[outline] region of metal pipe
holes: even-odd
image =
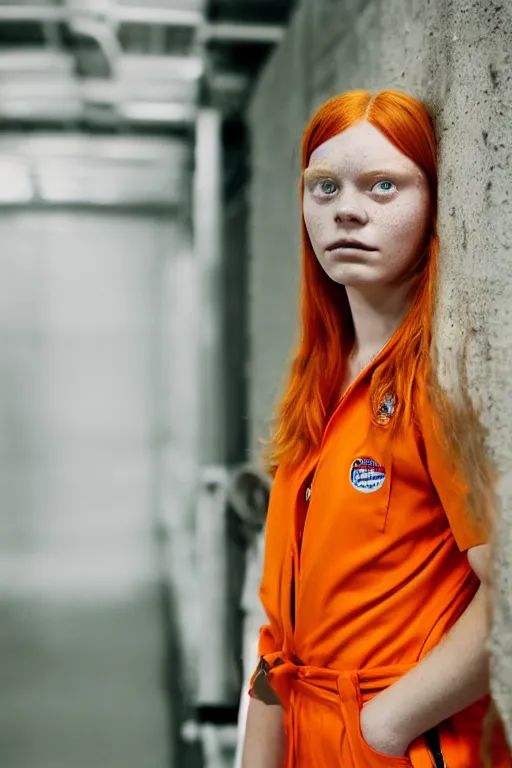
[[[200,646],[198,664],[198,706],[217,706],[231,703],[233,699],[233,681],[231,677],[230,642],[228,635],[228,595],[227,518],[226,495],[229,479],[227,470],[220,466],[206,468],[202,473],[198,498],[196,525],[196,556],[198,583],[201,602],[199,637]]]
[[[74,76],[74,57],[66,53],[40,48],[5,50],[0,52],[0,77],[8,76],[10,82],[15,77],[37,74],[40,80],[41,74],[54,77],[63,76],[70,78]]]
[[[191,105],[176,103],[153,102],[137,101],[123,102],[119,107],[119,113],[126,119],[132,122],[186,125],[194,123],[196,112],[195,108]]]
[[[184,27],[198,27],[204,23],[205,17],[201,12],[176,9],[153,7],[130,7],[99,2],[89,4],[81,13],[85,15],[101,16],[106,20],[111,20],[117,23],[156,24]],[[66,22],[73,13],[64,6],[59,6],[3,4],[0,7],[0,21],[5,21]]]
[[[89,5],[86,10],[81,12],[82,17],[90,16],[92,20],[101,15],[103,21],[110,21],[115,24],[129,23],[197,28],[199,37],[203,43],[208,41],[272,44],[278,43],[283,39],[287,26],[275,25],[230,23],[231,22],[207,23],[202,12],[173,9],[142,7],[131,7],[98,3]],[[64,7],[54,7],[41,5],[23,6],[13,5],[0,5],[0,21],[15,21],[66,22],[73,18],[74,14]]]
[[[162,8],[117,6],[112,9],[112,14],[116,19],[120,23],[160,24],[162,25],[184,27],[191,27],[195,28],[200,26],[204,23],[205,17],[201,12]]]
[[[67,13],[65,7],[38,5],[28,6],[11,4],[13,5],[0,5],[0,21],[29,21],[41,22],[46,21],[61,22],[67,20]]]
[[[104,98],[100,101],[89,100],[85,102],[75,94],[65,94],[60,87],[58,93],[53,93],[51,88],[41,89],[39,94],[2,98],[0,105],[0,120],[14,120],[29,123],[35,121],[39,123],[74,122],[85,119],[86,106],[95,104],[115,110],[114,116],[132,123],[149,123],[170,126],[194,126],[197,111],[193,105],[176,102],[149,102],[141,100],[128,100],[119,104],[113,99]]]
[[[114,79],[116,75],[118,62],[122,53],[121,49],[115,28],[111,23],[103,21],[97,21],[83,13],[75,14],[71,13],[69,20],[69,28],[76,34],[81,35],[92,40],[98,47],[107,61],[111,77]]]
[[[274,25],[254,24],[224,23],[211,23],[205,25],[199,32],[200,39],[204,42],[214,41],[225,42],[234,42],[262,44],[266,43],[271,44],[279,43],[283,38],[287,27]]]
[[[201,462],[203,466],[214,466],[223,465],[225,460],[226,424],[225,414],[222,348],[222,310],[223,306],[222,281],[221,227],[222,213],[222,166],[221,115],[217,110],[207,108],[199,111],[196,126],[194,196],[194,226],[195,252],[201,272],[202,311],[201,326],[202,331],[201,346],[202,374],[203,389],[202,393]]]

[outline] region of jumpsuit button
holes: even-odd
[[[311,495],[311,488],[309,485],[306,489],[305,494],[305,501],[308,502],[309,502]]]

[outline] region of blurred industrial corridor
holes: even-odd
[[[469,333],[470,383],[477,397],[484,397],[491,447],[503,472],[503,534],[497,552],[505,575],[511,569],[507,541],[512,494],[512,401],[509,394],[510,302],[511,193],[510,148],[512,19],[510,5],[456,0],[301,0],[0,0],[0,636],[0,763],[5,768],[230,768],[240,765],[237,737],[242,730],[246,694],[239,695],[256,660],[255,639],[262,619],[256,593],[261,569],[262,535],[270,483],[257,463],[295,333],[300,225],[297,197],[300,134],[312,110],[330,95],[351,88],[403,88],[434,105],[442,136],[440,224],[445,242],[445,270],[441,292],[440,336],[455,358]],[[495,692],[507,725],[512,728],[512,672],[509,591],[501,589],[493,644],[496,654]]]
[[[206,487],[225,488],[224,472],[246,462],[246,185],[248,169],[243,111],[258,71],[282,35],[292,3],[287,0],[151,0],[0,2],[0,337],[1,446],[0,519],[0,762],[7,768],[164,768],[228,764],[234,753],[241,672],[240,594],[233,593],[233,617],[226,617],[225,500],[214,498],[219,520],[208,523],[208,500],[198,503],[198,481],[204,468]],[[231,521],[232,565],[242,580],[244,553],[253,529]],[[225,668],[216,668],[215,651],[228,632],[235,640]],[[231,231],[228,270],[221,271],[221,215]],[[232,623],[207,637],[204,630],[217,616]],[[227,375],[230,406],[222,412],[222,376]],[[227,744],[219,746],[210,731],[220,725]],[[212,595],[203,593],[213,578]],[[212,412],[220,417],[204,426]]]

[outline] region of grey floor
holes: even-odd
[[[106,602],[102,605],[59,605],[33,599],[1,604],[0,640],[2,704],[0,710],[0,750],[2,766],[12,768],[167,768],[169,764],[166,734],[166,711],[160,676],[161,636],[154,595],[141,593],[133,596],[123,604]]]

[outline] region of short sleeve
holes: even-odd
[[[475,546],[487,543],[490,534],[485,523],[474,520],[470,514],[468,501],[469,495],[469,485],[463,475],[462,468],[457,466],[453,457],[449,455],[448,448],[443,445],[440,436],[440,428],[437,416],[429,398],[426,385],[417,388],[417,416],[427,469],[438,497],[447,517],[453,535],[460,550],[465,551]]]
[[[269,685],[264,686],[266,678],[264,672],[266,663],[271,662],[273,657],[283,652],[283,629],[281,617],[281,593],[284,570],[287,555],[290,519],[286,512],[288,508],[288,489],[287,478],[278,471],[271,491],[263,541],[262,562],[262,574],[259,589],[259,597],[264,622],[259,631],[258,646],[259,663],[251,678],[249,694],[257,699],[272,693]]]

